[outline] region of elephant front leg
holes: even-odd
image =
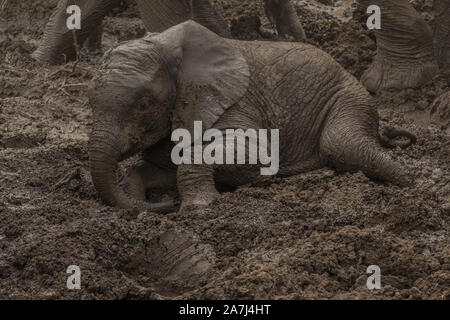
[[[190,207],[198,207],[207,206],[215,200],[219,194],[215,187],[214,176],[214,169],[212,165],[187,165],[183,164],[178,166],[177,175],[177,183],[178,189],[182,202],[180,211]]]
[[[377,54],[373,62],[363,75],[360,82],[371,92],[377,92],[390,89],[402,89],[419,87],[431,81],[439,71],[434,59],[433,36],[431,30],[420,14],[416,12],[408,0],[359,0],[362,10],[366,11],[370,5],[376,5],[380,7],[381,29],[374,30],[377,40]]]

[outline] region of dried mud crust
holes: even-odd
[[[53,1],[20,1],[25,6],[13,5],[7,8],[8,20],[0,35],[0,229],[0,298],[68,299],[75,298],[92,298],[164,299],[173,298],[263,298],[438,299],[450,299],[450,265],[450,138],[442,127],[422,121],[421,115],[431,112],[433,101],[448,89],[441,78],[419,90],[410,90],[378,97],[382,124],[405,127],[417,134],[419,143],[405,150],[396,149],[389,151],[417,178],[415,187],[401,188],[371,180],[360,174],[339,174],[327,168],[284,179],[275,179],[270,186],[244,186],[232,193],[225,193],[207,209],[163,216],[147,213],[136,216],[130,212],[105,206],[98,197],[91,183],[88,167],[87,144],[91,123],[91,113],[86,96],[86,85],[94,74],[99,56],[85,56],[73,74],[57,67],[41,68],[28,57],[36,46]],[[358,20],[343,22],[325,13],[307,12],[307,7],[297,6],[310,41],[331,54],[348,70],[358,77],[369,64],[375,51],[373,39]],[[118,40],[140,36],[143,29],[134,10],[106,19],[105,50]],[[265,24],[260,0],[242,1],[217,1],[228,20],[256,16]],[[382,290],[370,292],[366,286],[366,268],[373,264],[379,265],[382,273]],[[71,291],[66,289],[68,265],[78,265],[81,269],[81,290]],[[154,200],[168,196],[162,193],[151,196]],[[30,22],[14,17],[30,16]],[[255,36],[250,29],[246,37]]]

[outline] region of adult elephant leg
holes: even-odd
[[[103,30],[104,32],[104,25],[103,20],[93,31],[91,35],[88,38],[86,44],[89,51],[94,51],[101,50],[102,46]]]
[[[443,73],[447,75],[447,78],[450,84],[450,1],[446,0],[434,0],[435,28],[435,37],[434,41],[435,45],[435,50],[436,58],[441,69]]]
[[[44,36],[37,50],[33,53],[33,57],[41,63],[56,64],[76,58],[76,52],[74,44],[73,32],[67,28],[67,20],[69,16],[66,10],[71,5],[78,5],[81,10],[81,30],[76,31],[77,39],[80,47],[86,39],[97,30],[101,24],[104,17],[111,9],[120,4],[120,0],[60,0],[46,27]]]
[[[294,7],[290,0],[265,0],[265,8],[266,14],[271,21],[275,24],[280,38],[285,38],[291,36],[297,41],[306,41],[306,36],[304,30],[300,22]]]
[[[192,19],[218,34],[225,37],[230,37],[228,27],[224,19],[213,7],[210,0],[137,0],[138,7],[147,30],[151,32],[161,32],[171,27],[187,20]]]
[[[359,0],[360,5],[366,10],[371,5],[376,5],[380,7],[381,11],[381,29],[374,31],[377,39],[377,54],[372,64],[369,68],[363,75],[361,79],[362,83],[369,91],[374,92],[389,89],[401,89],[418,87],[427,83],[437,74],[438,68],[435,62],[433,51],[433,38],[431,29],[411,5],[408,0]]]

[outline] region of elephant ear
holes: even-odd
[[[177,65],[178,69],[176,73],[177,79],[177,99],[172,123],[173,129],[182,128],[189,130],[192,135],[194,121],[202,121],[204,130],[211,128],[225,111],[239,101],[246,93],[249,83],[249,68],[247,62],[239,50],[230,45],[228,41],[220,37],[208,29],[193,21],[188,21],[171,28],[155,37],[154,42],[160,44],[167,55],[172,56],[170,63]]]

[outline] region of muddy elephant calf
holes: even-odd
[[[221,38],[192,20],[173,27],[157,35],[153,34],[121,45],[106,56],[100,76],[96,78],[90,91],[90,101],[93,108],[94,126],[90,141],[90,166],[94,185],[105,201],[112,205],[143,210],[165,210],[145,202],[146,189],[178,185],[183,205],[208,205],[217,195],[216,185],[236,186],[261,179],[260,170],[254,166],[242,165],[173,165],[170,156],[173,145],[170,141],[171,132],[180,127],[192,132],[194,121],[202,121],[204,129],[279,129],[280,175],[292,175],[328,165],[353,172],[361,170],[370,177],[404,185],[409,181],[400,165],[394,162],[380,145],[378,114],[373,100],[361,84],[328,55],[315,47],[299,43],[240,41]],[[128,177],[128,194],[119,186],[116,175],[119,161],[141,151],[145,158],[141,165],[130,170]],[[403,132],[391,132],[390,138]],[[235,147],[226,141],[225,148]],[[383,139],[389,145],[389,139]]]

